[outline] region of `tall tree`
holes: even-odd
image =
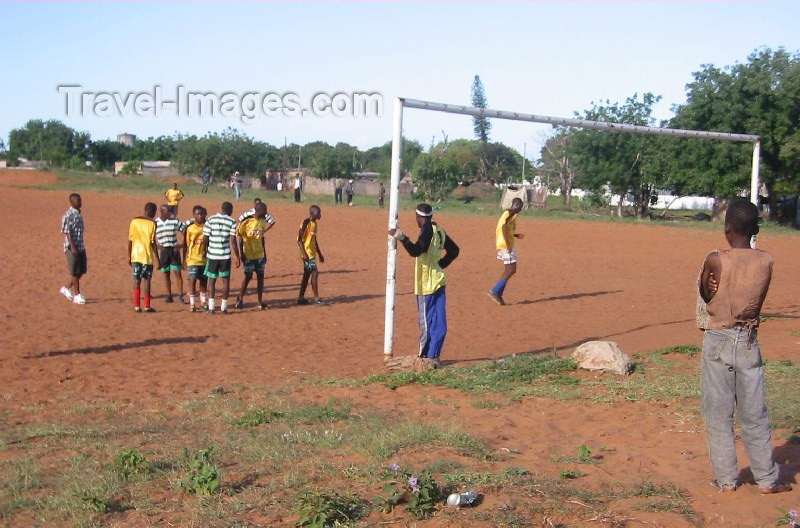
[[[577,178],[577,174],[572,159],[572,132],[568,129],[560,128],[550,137],[546,140],[541,150],[541,166],[540,171],[544,172],[548,177],[553,176],[561,193],[562,201],[565,205],[569,206],[571,202],[571,194]]]
[[[486,109],[488,104],[482,82],[479,76],[475,75],[471,90],[471,100],[472,106],[482,109]],[[473,119],[473,126],[476,138],[485,145],[489,139],[489,132],[491,128],[491,124],[486,117],[475,116]]]
[[[800,178],[800,81],[800,56],[780,48],[775,51],[767,48],[753,52],[744,64],[739,63],[721,68],[703,64],[701,70],[693,74],[695,80],[687,85],[687,102],[675,108],[676,116],[669,124],[674,127],[761,135],[761,173],[770,201],[774,203],[778,192],[796,192]],[[682,158],[696,167],[695,178],[708,183],[707,191],[719,197],[730,197],[738,195],[749,186],[751,148],[747,145],[716,142],[693,142],[681,151]]]

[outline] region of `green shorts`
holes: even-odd
[[[304,262],[304,270],[309,271],[317,271],[317,263],[315,258],[312,258],[305,261]]]
[[[204,271],[205,267],[201,265],[194,265],[192,266],[187,266],[188,279],[193,280],[200,280],[201,282],[205,282],[206,278]]]
[[[160,266],[159,271],[166,273],[170,271],[181,271],[182,267],[181,258],[179,250],[177,247],[163,247],[159,254]]]
[[[154,266],[151,264],[145,264],[134,262],[133,265],[133,279],[143,279],[148,280],[152,278],[152,275]]]
[[[208,259],[205,268],[205,276],[212,279],[223,278],[228,278],[231,273],[231,260],[229,259],[220,260],[212,259]]]

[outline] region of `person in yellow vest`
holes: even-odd
[[[433,212],[430,204],[422,203],[416,207],[416,219],[420,232],[416,242],[412,242],[408,236],[404,234],[400,228],[390,230],[389,235],[400,241],[410,256],[415,257],[415,291],[418,309],[418,321],[421,332],[420,340],[419,357],[432,359],[435,368],[441,366],[440,357],[447,331],[446,306],[446,277],[443,270],[459,255],[459,248],[452,238],[446,235],[444,230],[432,220]]]
[[[199,293],[201,309],[206,307],[207,278],[204,272],[206,261],[206,238],[203,232],[208,210],[197,204],[193,209],[193,218],[185,223],[183,254],[183,261],[188,273],[188,283],[190,307],[190,312],[196,312],[198,281],[199,283]]]
[[[167,204],[171,218],[178,218],[178,205],[179,201],[183,199],[185,195],[178,187],[178,183],[173,183],[173,187],[165,191],[164,195],[167,200]]]
[[[239,246],[239,252],[243,257],[244,278],[234,306],[237,310],[243,308],[243,299],[250,281],[255,272],[257,287],[257,297],[259,305],[259,309],[264,310],[268,306],[263,301],[264,277],[266,263],[265,240],[264,234],[270,226],[266,221],[267,209],[266,205],[259,200],[254,209],[254,214],[241,221],[237,229],[237,242]]]
[[[151,307],[151,296],[150,285],[154,267],[160,267],[155,238],[156,224],[154,220],[156,213],[156,205],[149,201],[144,207],[144,215],[133,219],[130,224],[129,230],[128,253],[128,261],[133,271],[133,296],[135,312],[152,312],[156,311]],[[141,306],[141,293],[144,293],[144,310]]]
[[[523,201],[519,198],[514,198],[511,203],[511,207],[504,212],[499,219],[496,228],[496,239],[497,259],[502,261],[504,265],[504,271],[500,278],[492,289],[490,289],[488,294],[490,298],[500,305],[505,305],[503,294],[508,281],[516,272],[517,256],[515,246],[515,239],[522,239],[524,235],[516,233],[516,219],[523,206]]]

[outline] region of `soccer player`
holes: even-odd
[[[309,280],[311,281],[315,304],[323,305],[324,301],[319,297],[318,288],[318,276],[317,259],[320,263],[324,263],[324,257],[319,247],[317,239],[318,224],[317,223],[321,218],[321,211],[320,207],[316,205],[312,205],[309,209],[309,217],[305,219],[301,225],[298,235],[297,242],[304,265],[304,270],[297,304],[302,305],[310,304],[309,300],[305,298],[305,293]]]
[[[82,200],[79,194],[74,193],[69,196],[70,208],[62,217],[61,231],[64,235],[64,251],[70,276],[68,286],[62,286],[60,292],[69,300],[76,304],[85,304],[86,301],[80,290],[80,278],[87,273],[87,260],[84,241],[84,222],[81,214]]]
[[[171,215],[171,210],[168,205],[162,205],[159,212],[159,216],[156,220],[156,242],[159,253],[160,269],[164,276],[167,293],[165,303],[173,303],[172,283],[170,277],[170,271],[177,282],[178,298],[181,304],[185,303],[183,295],[182,262],[180,251],[181,245],[178,239],[178,233],[184,231],[185,227],[181,221]]]
[[[202,232],[206,236],[207,258],[205,274],[208,278],[208,314],[213,315],[215,311],[215,293],[216,280],[220,279],[222,283],[220,310],[222,314],[227,314],[227,304],[229,292],[229,282],[231,270],[231,253],[235,253],[237,269],[241,264],[239,250],[236,243],[236,221],[231,216],[233,209],[232,203],[226,201],[222,203],[220,212],[207,219]]]
[[[183,199],[185,195],[178,187],[178,183],[173,183],[173,187],[165,191],[164,195],[167,199],[169,209],[169,213],[173,219],[178,217],[178,205],[179,201]]]
[[[204,194],[208,192],[208,188],[211,182],[211,174],[208,166],[205,166],[202,173],[202,189],[200,192]]]
[[[515,248],[515,239],[522,239],[525,235],[516,233],[516,219],[523,206],[523,201],[519,198],[514,198],[511,203],[511,207],[504,212],[499,219],[496,228],[496,239],[497,259],[501,261],[504,265],[504,270],[502,275],[493,288],[489,290],[488,294],[490,298],[500,305],[505,305],[503,294],[508,281],[516,272],[517,255]]]
[[[418,239],[415,243],[398,228],[389,231],[389,235],[401,242],[410,256],[415,257],[415,295],[417,296],[418,320],[421,331],[419,357],[431,359],[435,367],[441,367],[440,356],[447,331],[445,286],[447,281],[443,270],[459,255],[459,248],[440,226],[432,221],[433,210],[429,204],[421,203],[416,207],[416,218],[420,231]],[[442,249],[446,253],[441,256]]]
[[[263,203],[266,209],[266,204],[258,197],[254,199],[254,206],[250,209],[241,214],[238,218],[239,225],[240,224],[249,218],[255,216],[257,204]],[[271,229],[275,222],[274,218],[268,213],[266,213],[265,218],[268,225],[265,231]]]
[[[193,209],[193,218],[185,223],[185,242],[183,246],[183,258],[187,271],[189,286],[189,303],[191,312],[196,312],[197,286],[198,280],[200,285],[199,295],[201,308],[206,306],[206,293],[207,279],[204,273],[204,269],[206,262],[206,238],[202,231],[206,222],[207,210],[201,206],[196,205]]]
[[[742,198],[732,202],[726,212],[724,234],[731,249],[713,251],[706,257],[698,282],[698,293],[703,302],[698,304],[698,325],[704,332],[701,365],[701,405],[707,431],[707,443],[714,479],[712,483],[722,491],[733,492],[738,486],[739,473],[735,443],[734,410],[738,415],[741,433],[754,479],[763,495],[790,491],[792,487],[780,480],[779,469],[773,456],[770,422],[765,399],[764,368],[757,334],[761,310],[771,282],[773,259],[770,253],[750,248],[750,239],[759,232],[757,206]]]
[[[130,224],[128,246],[128,261],[133,269],[133,295],[135,312],[154,312],[155,310],[150,306],[151,302],[150,286],[154,266],[159,267],[158,255],[156,249],[155,235],[156,225],[154,220],[156,213],[156,205],[149,201],[144,207],[144,215],[133,219]],[[144,311],[140,305],[142,289],[144,294]]]
[[[264,235],[268,227],[266,219],[266,205],[260,201],[255,208],[255,214],[249,217],[239,224],[237,231],[237,239],[240,253],[243,257],[244,263],[244,276],[239,294],[236,299],[235,308],[243,309],[243,299],[252,276],[255,272],[257,284],[257,296],[260,310],[266,309],[266,305],[263,301],[264,275],[266,263],[265,240]]]

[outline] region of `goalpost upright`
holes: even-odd
[[[616,132],[716,140],[735,142],[748,142],[753,144],[750,195],[751,202],[757,204],[759,184],[760,137],[755,135],[663,128],[569,118],[564,118],[439,103],[412,99],[396,98],[394,104],[388,227],[393,230],[398,224],[399,185],[401,177],[402,133],[403,107],[481,117],[521,121]],[[385,359],[393,356],[396,276],[397,242],[393,237],[388,237],[384,350]]]

